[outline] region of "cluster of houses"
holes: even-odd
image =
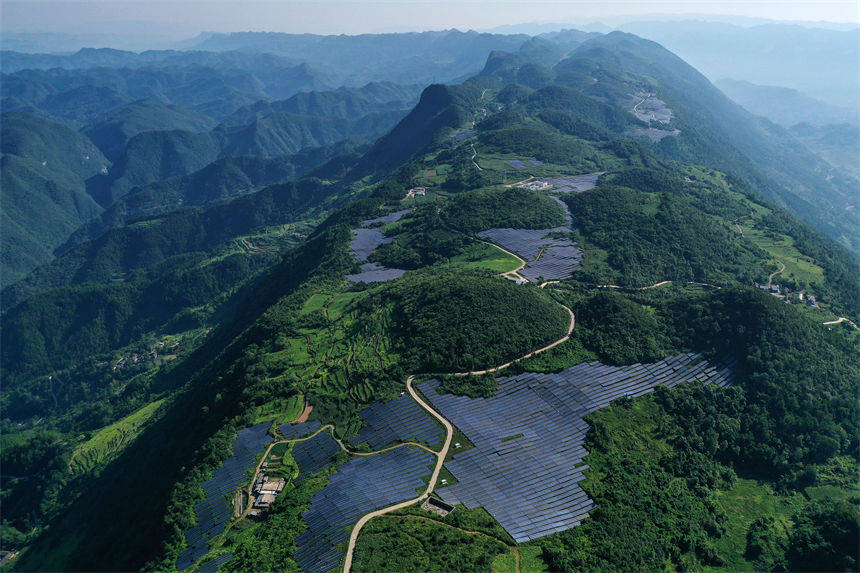
[[[774,296],[782,300],[788,300],[794,291],[786,287],[782,287],[777,284],[764,284],[754,283],[755,287],[768,292]],[[803,301],[805,300],[810,306],[815,307],[817,306],[817,302],[815,296],[811,294],[806,294],[800,291],[797,294],[798,300]]]
[[[265,474],[266,467],[263,467],[261,472],[254,485],[253,489],[255,497],[252,509],[248,512],[250,517],[260,517],[263,513],[269,509],[277,497],[284,489],[286,482],[284,478],[272,478]]]
[[[550,183],[540,180],[535,180],[521,185],[523,188],[534,191],[539,191],[548,189],[552,187]]]
[[[411,199],[417,197],[422,197],[426,195],[427,189],[426,187],[415,187],[408,190],[403,200]]]

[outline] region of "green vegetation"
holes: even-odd
[[[539,541],[550,568],[568,570],[615,567],[650,569],[677,566],[779,567],[781,563],[797,562],[797,568],[826,569],[827,564],[851,554],[850,533],[857,525],[856,506],[851,514],[812,494],[808,503],[803,494],[808,486],[846,487],[857,470],[847,458],[815,466],[855,447],[856,441],[851,432],[858,410],[847,401],[857,390],[856,362],[844,359],[854,351],[843,335],[834,336],[768,295],[749,289],[724,289],[711,294],[669,297],[655,317],[672,325],[672,331],[696,347],[711,349],[715,356],[729,354],[738,359],[736,386],[724,389],[689,384],[673,389],[660,388],[652,395],[631,401],[621,400],[589,417],[589,469],[583,487],[598,505],[583,526]],[[787,536],[795,536],[799,515],[823,515],[797,533],[815,557],[805,562],[796,554],[784,556]],[[626,328],[641,329],[610,318],[622,340]],[[630,295],[656,299],[656,293]],[[833,540],[833,545],[821,544],[824,535]],[[814,387],[817,392],[805,393],[800,389]],[[736,473],[748,478],[736,483]],[[771,531],[776,537],[761,537]]]
[[[441,268],[435,272],[416,273],[392,284],[381,291],[393,306],[392,327],[398,350],[413,370],[435,372],[467,371],[498,365],[554,341],[566,332],[569,320],[567,312],[536,286],[516,284],[488,273],[455,271]],[[380,296],[367,298],[366,303],[370,309],[384,302]]]
[[[301,518],[301,513],[305,511],[312,495],[324,487],[328,480],[328,472],[315,476],[308,476],[296,483],[290,480],[284,490],[273,503],[264,523],[257,523],[245,528],[237,528],[221,548],[233,552],[233,558],[221,568],[225,571],[288,571],[297,570],[298,566],[294,559],[293,554],[296,549],[295,540],[307,527]]]
[[[497,387],[496,377],[493,375],[474,375],[462,376],[444,375],[439,377],[440,383],[436,390],[439,394],[452,394],[460,396],[468,396],[472,398],[477,398],[482,397],[487,398],[493,395]]]
[[[602,186],[594,190],[566,197],[574,220],[584,239],[607,252],[607,264],[615,273],[608,275],[585,276],[585,280],[600,284],[616,281],[623,286],[645,286],[664,280],[694,281],[721,284],[738,281],[749,284],[762,273],[758,265],[762,253],[752,245],[742,241],[720,221],[707,215],[683,199],[676,196],[644,192],[622,187]]]
[[[110,163],[87,138],[66,126],[18,112],[3,114],[2,169],[2,198],[3,210],[0,220],[3,231],[0,246],[0,287],[4,287],[24,277],[29,271],[51,259],[53,250],[64,242],[72,232],[89,219],[99,214],[102,209],[87,192],[85,181]]]
[[[353,567],[357,571],[469,571],[486,570],[490,568],[496,555],[510,550],[506,545],[488,536],[468,533],[457,528],[442,525],[416,517],[385,517],[370,521],[363,530],[356,547]]]
[[[117,422],[98,431],[88,440],[76,448],[71,457],[69,466],[73,474],[83,474],[103,465],[112,458],[131,441],[137,437],[145,423],[152,417],[165,400],[161,399],[153,402]]]
[[[462,249],[460,254],[455,256],[450,259],[451,264],[455,266],[460,266],[471,269],[485,269],[499,274],[503,274],[509,272],[518,268],[521,264],[519,260],[494,246],[480,243],[474,243],[466,246]]]
[[[458,86],[430,85],[415,108],[363,156],[355,142],[285,153],[354,135],[373,137],[399,120],[405,89],[377,85],[275,101],[320,81],[308,67],[287,67],[275,56],[249,58],[243,51],[170,56],[189,64],[181,81],[166,63],[156,83],[151,67],[122,68],[106,88],[87,85],[104,70],[63,71],[83,78],[78,96],[64,92],[51,73],[9,74],[13,104],[73,118],[92,134],[93,109],[61,103],[87,99],[111,109],[101,141],[117,161],[92,168],[87,140],[73,129],[19,116],[4,116],[4,200],[10,189],[23,222],[44,202],[58,222],[39,246],[25,236],[3,252],[25,252],[24,268],[58,257],[3,292],[2,534],[4,547],[27,547],[16,566],[23,570],[172,569],[202,493],[200,485],[227,456],[237,430],[250,424],[293,420],[305,403],[343,439],[357,432],[361,407],[400,395],[407,373],[478,370],[507,362],[563,336],[569,320],[559,301],[575,310],[578,325],[569,341],[509,369],[551,371],[594,359],[617,365],[654,360],[676,352],[703,351],[710,360],[736,359],[734,387],[722,389],[691,384],[611,406],[592,415],[586,490],[598,505],[582,526],[518,548],[485,512],[460,508],[443,519],[414,508],[369,523],[356,554],[356,569],[496,569],[526,570],[638,570],[730,568],[856,569],[857,337],[820,325],[824,312],[785,303],[749,286],[786,264],[777,282],[814,293],[829,311],[858,318],[858,265],[845,250],[781,209],[797,212],[846,244],[853,244],[856,222],[844,218],[854,186],[777,130],[740,113],[698,75],[658,46],[618,33],[591,39],[565,34],[526,42],[519,54],[494,53],[482,74]],[[565,196],[586,261],[573,279],[542,289],[496,277],[518,264],[468,235],[492,226],[548,228],[562,221],[557,205],[543,194],[507,187],[507,159],[543,159],[515,177],[608,172],[595,190]],[[242,521],[213,553],[233,551],[227,570],[290,570],[306,504],[327,476],[292,482],[263,523]],[[343,276],[356,268],[347,244],[358,222],[405,207],[414,212],[384,230],[394,240],[373,253],[371,260],[415,271],[387,284],[347,284]],[[656,143],[630,141],[631,130],[646,126],[630,113],[631,92],[653,90],[672,109],[677,135]],[[177,108],[143,102],[130,107],[123,81],[141,89],[143,79],[169,90]],[[494,377],[444,377],[443,390],[480,397],[494,391]],[[145,130],[171,116],[196,131],[203,115],[221,124],[211,132]],[[287,445],[272,449],[272,472],[291,478],[296,474]],[[85,50],[69,58],[139,62],[140,55]],[[404,192],[417,184],[432,187],[426,197],[403,204]],[[367,64],[352,57],[351,77],[361,77]],[[485,46],[485,35],[462,34]]]
[[[500,190],[490,189],[482,189],[463,193],[447,204],[442,213],[443,219],[451,228],[468,233],[472,233],[492,228],[517,228],[540,229],[560,226],[564,221],[562,209],[551,199],[544,194],[519,188],[504,188]]]

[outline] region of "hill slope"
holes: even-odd
[[[51,259],[51,250],[64,242],[75,229],[101,212],[101,207],[87,192],[86,181],[111,164],[88,138],[64,126],[22,113],[11,113],[2,115],[3,138],[2,145],[2,245],[0,249],[0,273],[3,285],[10,284],[38,265]]]

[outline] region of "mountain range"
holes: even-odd
[[[68,55],[3,54],[2,390],[2,542],[15,550],[13,570],[471,570],[855,569],[858,532],[856,438],[860,307],[856,176],[831,124],[778,124],[723,93],[757,87],[725,83],[721,92],[696,68],[656,42],[628,33],[553,32],[536,36],[443,32],[354,36],[207,34],[185,51],[131,53],[100,49]],[[810,102],[794,92],[767,92],[781,100]]]

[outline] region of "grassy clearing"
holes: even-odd
[[[521,573],[544,573],[548,571],[548,568],[542,557],[542,550],[539,546],[531,545],[520,545],[519,549],[521,561]]]
[[[500,274],[506,273],[517,269],[521,263],[514,257],[495,247],[481,243],[469,244],[459,255],[451,258],[451,264],[458,267],[487,269]]]
[[[259,406],[255,412],[253,424],[258,424],[267,421],[274,421],[275,424],[279,425],[293,421],[299,416],[304,407],[304,398],[298,394],[290,397],[276,400]]]
[[[795,246],[794,239],[788,236],[758,228],[747,219],[740,223],[744,236],[754,244],[768,253],[774,259],[770,262],[775,269],[779,268],[779,261],[786,266],[786,270],[773,278],[774,283],[779,284],[781,278],[787,278],[801,286],[824,282],[824,273],[822,268],[815,264],[814,259],[802,254]]]
[[[142,427],[153,415],[164,400],[160,399],[145,406],[126,417],[98,431],[87,441],[79,446],[73,454],[69,466],[72,472],[76,474],[86,473],[105,463],[116,455],[138,435]]]
[[[516,573],[516,557],[512,549],[507,553],[502,553],[496,556],[496,557],[493,561],[491,568],[492,573]]]
[[[328,317],[332,320],[336,320],[342,317],[349,306],[362,293],[354,292],[345,292],[335,296],[328,306]]]
[[[301,314],[309,314],[315,311],[319,311],[323,309],[328,298],[327,295],[319,293],[314,293],[305,302],[301,310]]]
[[[746,537],[749,526],[756,519],[763,516],[773,516],[782,533],[791,527],[791,515],[804,504],[803,496],[797,494],[791,497],[776,495],[769,486],[750,479],[739,479],[730,490],[718,492],[717,502],[727,515],[726,532],[715,544],[728,569],[738,571],[750,571],[754,568],[744,557],[746,546]]]

